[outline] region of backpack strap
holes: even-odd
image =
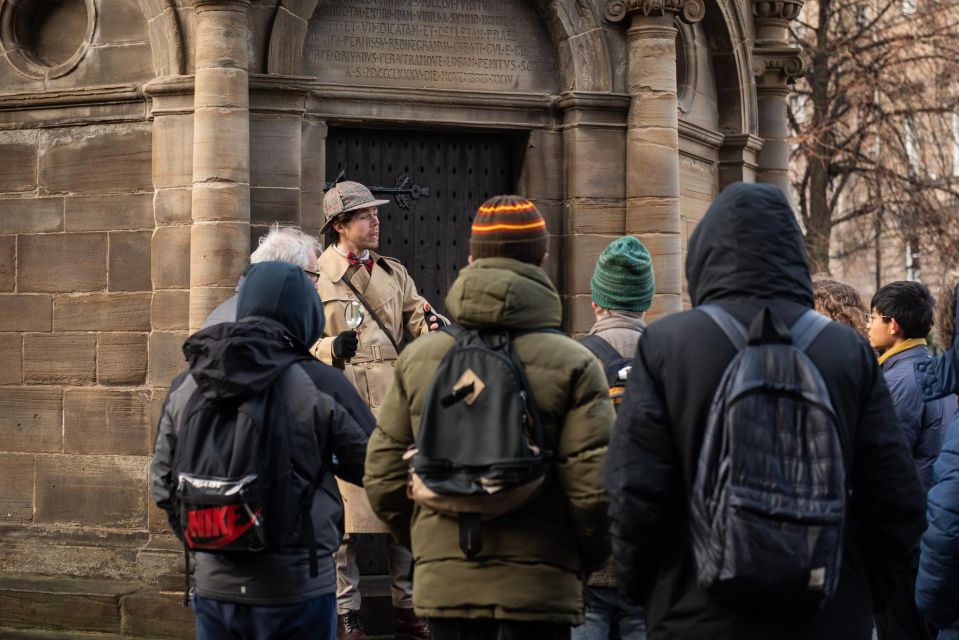
[[[739,351],[746,347],[748,343],[748,338],[746,330],[744,326],[726,310],[717,305],[711,304],[705,304],[695,308],[703,312],[713,320],[726,335],[736,350]]]
[[[609,363],[624,358],[606,339],[594,334],[588,334],[577,340],[604,363]]]
[[[830,324],[830,320],[824,316],[810,309],[804,312],[803,314],[790,329],[794,346],[801,351],[805,351],[825,328]]]

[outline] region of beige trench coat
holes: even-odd
[[[314,345],[312,352],[319,360],[341,368],[375,415],[393,381],[396,352],[388,337],[364,309],[364,317],[359,329],[359,347],[355,356],[348,362],[332,357],[332,342],[341,332],[350,330],[345,321],[345,305],[356,297],[342,279],[349,269],[348,261],[331,246],[324,251],[318,261],[320,277],[317,283],[318,292],[324,306],[325,322],[324,336]],[[398,343],[402,340],[404,327],[414,337],[426,334],[428,330],[422,307],[428,301],[418,294],[414,281],[399,261],[370,252],[375,264],[370,274],[362,267],[354,271],[351,282],[362,293]],[[352,533],[385,533],[389,530],[373,513],[363,489],[340,481],[340,490],[344,500],[346,531]]]

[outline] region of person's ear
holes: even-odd
[[[901,327],[898,322],[895,318],[891,318],[889,323],[890,327],[890,333],[893,335],[901,335]]]
[[[547,251],[537,262],[536,265],[537,266],[541,268],[546,264],[549,254]]]
[[[468,265],[472,265],[474,261],[474,259],[472,255],[470,254],[468,257]]]

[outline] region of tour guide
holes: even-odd
[[[426,300],[418,294],[413,280],[399,260],[375,254],[381,236],[377,208],[389,201],[375,199],[368,188],[356,182],[344,181],[331,188],[324,197],[325,223],[320,233],[331,230],[331,242],[319,259],[317,288],[323,304],[326,323],[324,335],[313,347],[313,353],[320,360],[340,368],[376,415],[393,380],[394,368],[405,329],[415,338],[448,323],[446,319],[434,313]],[[337,554],[337,604],[340,617],[340,638],[361,640],[366,637],[359,623],[360,596],[355,541],[348,534]],[[427,624],[416,619],[412,611],[411,552],[391,542],[388,549],[392,582],[391,592],[396,615],[396,636],[416,639],[429,637]],[[344,501],[347,533],[385,533],[389,530],[373,513],[365,493],[361,488],[341,482],[340,489]],[[344,311],[347,303],[355,299],[364,306],[364,317],[357,333],[346,324]]]

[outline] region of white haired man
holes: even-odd
[[[250,264],[271,261],[285,262],[302,268],[314,284],[318,281],[317,262],[320,245],[317,239],[293,227],[281,227],[277,224],[272,224],[268,233],[260,238],[258,246],[250,255]],[[206,328],[212,325],[236,320],[237,295],[234,295],[215,308],[204,322],[201,328]],[[245,273],[240,278],[236,287],[237,292],[245,277]]]

